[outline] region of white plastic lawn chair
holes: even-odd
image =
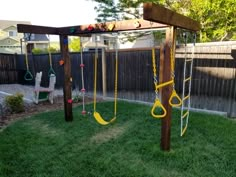
[[[40,101],[45,101],[49,100],[51,104],[53,104],[54,94],[55,84],[56,82],[56,78],[55,74],[51,74],[50,77],[49,82],[49,86],[48,88],[42,87],[39,85],[41,84],[42,72],[40,72],[36,74],[35,82],[34,97],[34,101],[37,105]]]

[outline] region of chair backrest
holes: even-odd
[[[50,90],[54,90],[56,81],[56,77],[55,74],[51,74],[50,77],[49,84],[49,88]]]
[[[42,75],[42,71],[37,73],[36,72],[35,83],[35,89],[39,89],[40,87]]]

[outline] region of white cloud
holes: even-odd
[[[1,2],[1,6],[0,17],[1,20],[14,20],[27,21],[31,21],[32,24],[36,25],[49,26],[53,26],[57,27],[62,26],[78,25],[85,24],[95,23],[96,14],[94,10],[95,3],[90,1],[84,0],[38,0],[37,1],[33,0],[7,0]]]

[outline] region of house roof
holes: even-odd
[[[25,36],[29,43],[31,40],[31,42],[38,41],[43,41],[48,42],[49,40],[49,38],[44,34],[31,34],[30,39],[28,38],[29,36],[28,32],[26,35],[25,33]]]
[[[4,29],[9,27],[12,26],[16,26],[18,24],[31,24],[31,22],[27,21],[19,21],[5,20],[0,20],[0,29]]]
[[[97,44],[94,42],[88,41],[84,43],[81,45],[85,48],[97,48],[95,47],[100,48],[104,48],[108,47],[108,46],[101,43],[97,43]]]

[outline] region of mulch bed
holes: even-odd
[[[16,120],[21,119],[25,117],[31,116],[39,113],[51,111],[56,110],[60,110],[64,109],[64,104],[63,97],[61,96],[54,98],[54,102],[55,103],[51,104],[47,101],[41,102],[38,104],[37,105],[32,103],[33,104],[26,104],[25,107],[25,111],[21,113],[11,113],[8,111],[4,111],[4,115],[0,115],[0,129],[4,128],[12,122]],[[85,97],[85,103],[87,104],[93,102],[93,99],[89,97]],[[79,103],[73,103],[73,106],[77,106],[82,104],[82,102],[77,102]],[[97,101],[101,101],[101,98],[100,100]]]

